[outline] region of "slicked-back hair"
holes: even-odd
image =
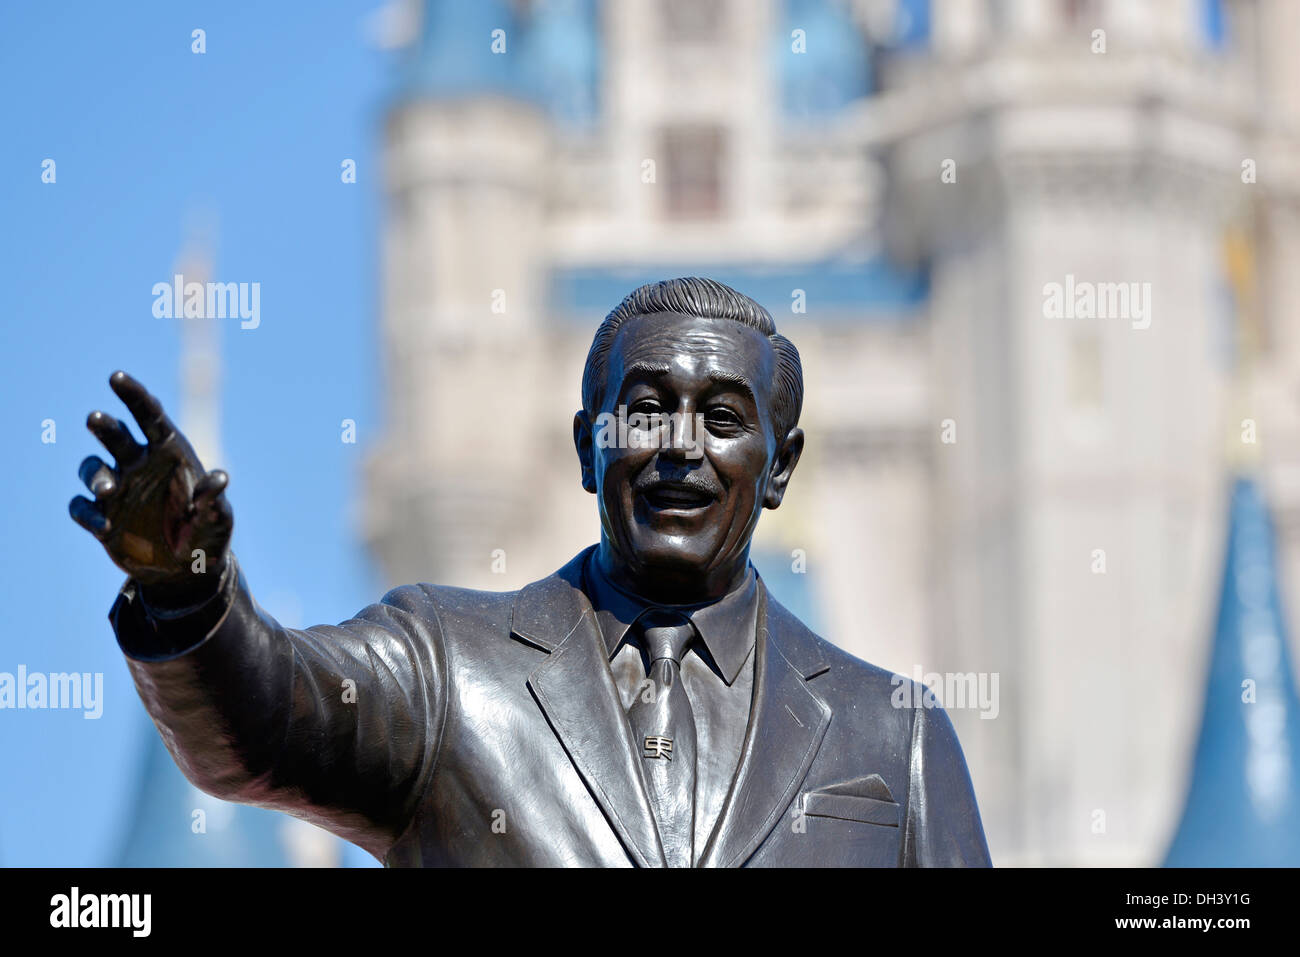
[[[772,415],[777,441],[781,442],[798,423],[803,399],[803,383],[800,356],[794,344],[778,333],[772,315],[759,303],[726,285],[708,278],[688,277],[660,281],[644,285],[631,292],[604,319],[596,332],[586,360],[582,383],[583,408],[591,417],[598,413],[608,366],[608,354],[622,324],[633,317],[669,313],[711,319],[730,319],[754,329],[769,338],[775,354],[775,374]]]

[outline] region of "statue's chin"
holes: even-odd
[[[694,541],[683,542],[671,539],[647,541],[642,537],[627,564],[632,589],[645,598],[671,604],[688,604],[705,600],[709,579],[715,568],[716,549],[709,543]]]
[[[650,571],[660,571],[680,573],[705,573],[710,566],[714,553],[713,542],[704,540],[705,536],[655,532],[642,528],[630,541],[633,567]]]

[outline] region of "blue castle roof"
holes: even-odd
[[[1260,489],[1254,481],[1240,477],[1232,490],[1228,541],[1216,631],[1210,662],[1203,718],[1185,810],[1167,856],[1166,866],[1300,866],[1300,715],[1277,580],[1272,526]]]
[[[600,53],[596,0],[540,0],[524,13],[503,0],[428,0],[422,6],[421,26],[416,41],[403,53],[398,64],[397,95],[403,99],[499,95],[539,105],[561,124],[584,124],[594,120],[598,107]]]
[[[494,94],[537,103],[562,125],[588,125],[598,117],[602,62],[601,16],[598,0],[537,0],[526,7],[499,0],[424,0],[418,37],[399,59],[397,87],[398,98],[457,97]],[[782,109],[789,119],[824,117],[872,91],[871,49],[845,0],[782,0],[772,41],[772,67],[779,79]],[[890,45],[906,48],[926,45],[929,32],[929,0],[897,0],[897,34]],[[802,41],[795,50],[794,31],[800,31]]]
[[[783,111],[792,119],[820,117],[837,111],[871,91],[872,81],[868,45],[846,5],[824,0],[784,0],[782,29],[774,38],[774,68],[780,79]]]
[[[451,96],[486,93],[520,96],[527,94],[518,66],[519,54],[514,47],[521,38],[520,26],[511,5],[501,0],[475,0],[471,3],[431,0],[423,4],[420,30],[416,42],[405,51],[400,67],[400,84],[403,93]],[[495,37],[505,45],[497,44],[498,53],[493,50]]]

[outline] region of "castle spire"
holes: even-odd
[[[179,423],[207,469],[219,467],[223,461],[220,443],[220,386],[221,378],[219,322],[209,318],[179,319],[181,326],[180,388]],[[185,243],[178,257],[174,272],[183,275],[185,283],[195,282],[205,284],[212,279],[216,240],[215,216],[205,215],[192,220]]]
[[[1300,702],[1297,698],[1277,580],[1272,526],[1260,488],[1253,478],[1237,478],[1232,491],[1226,556],[1216,629],[1210,660],[1203,716],[1185,809],[1165,862],[1166,866],[1300,866]]]

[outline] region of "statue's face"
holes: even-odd
[[[716,597],[737,582],[747,566],[749,542],[763,507],[777,508],[802,446],[802,433],[777,437],[772,418],[775,355],[767,336],[736,321],[660,314],[628,320],[621,326],[609,353],[602,408],[593,422],[580,413],[574,423],[585,487],[598,493],[602,532],[601,560],[614,577],[644,595],[681,603]],[[626,428],[615,430],[622,408]]]

